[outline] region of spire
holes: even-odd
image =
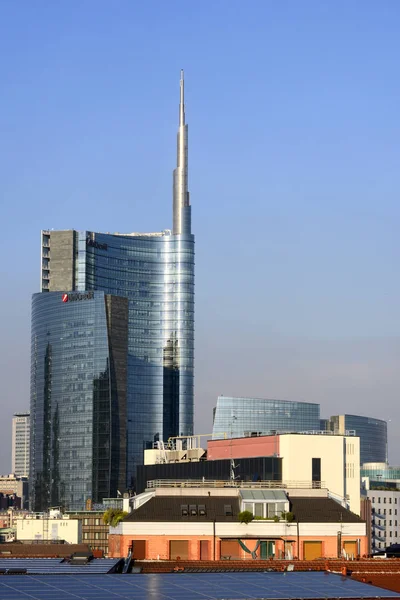
[[[179,124],[177,138],[177,165],[173,175],[173,235],[191,234],[191,211],[188,188],[188,127],[185,123],[184,84],[184,71],[181,69],[180,78],[180,93],[179,116]]]
[[[180,96],[179,117],[179,127],[181,127],[185,125],[185,116],[184,95],[184,72],[185,71],[181,70],[180,83]]]

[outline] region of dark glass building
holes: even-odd
[[[155,441],[166,440],[171,436],[193,435],[194,403],[194,237],[191,232],[191,211],[188,188],[188,129],[185,123],[184,102],[184,85],[182,72],[180,84],[180,96],[177,165],[173,180],[173,229],[155,233],[140,233],[114,234],[89,231],[42,231],[42,264],[41,291],[43,296],[56,292],[81,292],[94,291],[126,299],[128,307],[128,332],[126,366],[126,428],[127,440],[125,489],[129,487],[135,489],[136,466],[143,463],[143,450],[152,447]],[[38,430],[37,437],[43,434]]]
[[[266,435],[283,432],[316,431],[320,429],[320,405],[313,403],[268,399],[233,397],[219,396],[214,410],[213,431],[213,439],[228,437],[236,437]]]
[[[32,302],[31,428],[31,508],[39,512],[51,506],[62,506],[72,510],[81,509],[89,498],[98,503],[105,497],[116,496],[118,489],[125,484],[126,456],[126,380],[128,329],[128,304],[126,299],[105,294],[99,290],[79,293],[62,293],[34,294]]]
[[[216,480],[229,482],[232,478],[232,462],[229,458],[219,460],[204,460],[188,462],[181,462],[164,464],[142,465],[137,469],[137,489],[138,493],[144,492],[147,487],[147,482],[153,480],[169,480],[173,481],[198,480]],[[274,456],[264,457],[241,458],[234,467],[235,481],[282,481],[282,458]]]

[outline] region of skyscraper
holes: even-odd
[[[127,302],[126,403],[126,487],[134,486],[135,466],[142,463],[144,449],[151,447],[155,442],[172,436],[193,434],[194,371],[194,237],[191,232],[191,211],[188,188],[188,129],[185,122],[183,73],[181,71],[177,163],[173,179],[173,229],[155,233],[112,234],[89,231],[42,231],[42,266],[41,293],[34,297],[34,304],[44,302],[41,297],[57,295],[56,306],[53,313],[34,309],[32,315],[32,387],[31,395],[32,427],[35,433],[32,438],[31,453],[36,456],[33,477],[37,478],[42,471],[43,442],[48,434],[48,445],[52,443],[51,425],[46,425],[50,433],[45,434],[43,405],[46,401],[45,352],[46,344],[42,346],[42,354],[39,359],[37,336],[46,336],[50,325],[50,313],[54,318],[52,327],[60,329],[59,324],[64,309],[61,292],[67,296],[71,291],[82,295],[103,291],[104,297],[124,298]],[[52,369],[52,392],[48,415],[54,417],[57,403],[68,406],[72,374],[60,373]],[[66,328],[79,334],[78,320],[74,318]],[[72,389],[88,396],[95,394],[94,389],[86,386],[85,390]],[[110,321],[106,314],[102,324],[103,333],[107,331]],[[77,306],[88,306],[95,312],[94,303],[90,302],[77,302]],[[97,371],[97,380],[104,367],[106,352]],[[71,362],[72,369],[80,368],[77,355]],[[63,440],[65,435],[60,421],[58,439]],[[91,371],[88,379],[95,381],[96,373]],[[60,336],[61,349],[66,342],[65,336]],[[46,466],[48,472],[46,478],[51,479],[50,466]],[[93,406],[92,419],[97,416]],[[78,403],[86,404],[82,396]],[[67,506],[69,494],[64,494]],[[53,348],[51,362],[55,361]],[[118,399],[118,388],[114,391]]]
[[[30,426],[30,412],[25,412],[23,413],[15,413],[12,420],[12,473],[19,477],[29,477],[29,460]]]

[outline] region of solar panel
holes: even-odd
[[[330,573],[317,572],[261,573],[246,572],[242,573],[180,573],[133,575],[45,575],[1,575],[0,580],[0,600],[20,600],[24,598],[33,598],[37,600],[127,600],[214,600],[287,599],[300,598],[310,600],[329,598],[400,598],[398,594],[344,577]]]
[[[8,571],[14,569],[26,569],[28,574],[65,574],[70,573],[74,574],[83,573],[107,573],[118,563],[120,559],[94,559],[86,564],[80,565],[70,563],[59,558],[53,558],[49,559],[43,558],[0,558],[0,571]]]

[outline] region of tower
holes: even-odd
[[[31,445],[31,455],[36,457],[36,472],[43,471],[43,430],[49,433],[48,445],[52,443],[52,429],[43,422],[45,411],[54,422],[58,371],[54,367],[57,356],[61,356],[67,339],[62,335],[62,344],[52,344],[51,365],[52,379],[50,400],[44,377],[46,339],[65,317],[66,307],[62,305],[62,294],[86,297],[94,292],[98,304],[106,301],[96,296],[97,292],[126,302],[127,314],[118,320],[118,309],[111,318],[105,313],[103,331],[115,324],[114,353],[109,343],[104,348],[104,356],[113,356],[114,363],[110,359],[107,368],[111,374],[113,368],[117,368],[119,375],[114,388],[110,378],[97,376],[96,389],[109,381],[118,406],[125,406],[118,418],[120,435],[126,430],[126,487],[135,489],[136,466],[143,463],[143,451],[158,441],[172,436],[193,434],[194,394],[194,237],[191,232],[187,158],[187,128],[184,111],[184,80],[181,72],[177,162],[173,180],[173,230],[150,233],[102,233],[86,230],[42,231],[42,268],[41,293],[34,296],[34,310],[32,314],[32,356],[31,403],[35,433]],[[60,296],[56,299],[58,317],[55,310],[51,313],[52,325],[39,305],[46,301],[42,298],[56,293]],[[58,412],[57,421],[60,454],[62,444],[67,442],[67,434],[63,432],[63,418]],[[57,389],[68,404],[68,378],[73,376],[72,370]],[[90,324],[96,317],[93,301],[93,318],[87,311],[85,327],[90,329]],[[125,356],[118,340],[126,337],[127,344]],[[48,466],[47,480],[53,480]],[[126,389],[126,403],[123,397],[123,384]],[[88,395],[95,393],[92,383]],[[60,489],[64,489],[60,471]],[[97,410],[93,408],[93,421]]]

